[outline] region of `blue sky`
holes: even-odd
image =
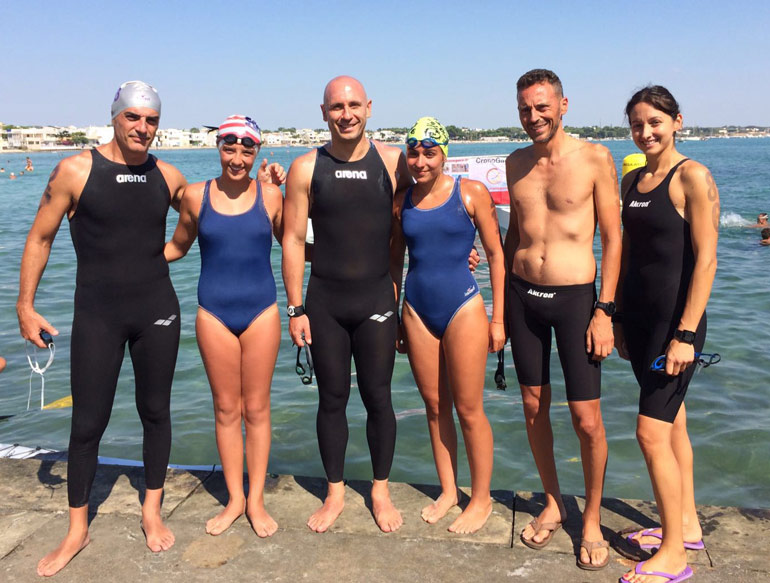
[[[163,100],[162,126],[186,128],[217,123],[233,112],[252,115],[263,128],[323,126],[319,108],[325,83],[336,74],[351,74],[362,80],[374,105],[370,128],[410,125],[418,117],[431,114],[445,123],[478,128],[519,125],[515,107],[515,79],[535,66],[553,69],[561,77],[570,105],[566,125],[621,125],[626,101],[636,89],[651,82],[666,85],[681,103],[686,125],[770,125],[770,109],[764,103],[770,91],[770,1],[727,1],[553,2],[422,0],[401,1],[339,0],[265,2],[232,0],[220,3],[198,0],[139,1],[1,0],[0,5],[0,122],[19,124],[85,125],[109,123],[109,104],[120,82],[141,78],[157,87]]]

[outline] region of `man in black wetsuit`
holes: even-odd
[[[346,75],[331,80],[325,88],[322,114],[331,132],[331,142],[296,159],[288,174],[284,209],[283,274],[289,305],[289,333],[299,347],[306,341],[311,345],[319,389],[317,428],[320,452],[329,484],[324,505],[309,518],[307,525],[317,533],[328,530],[344,507],[343,467],[348,435],[346,407],[350,392],[351,358],[355,359],[358,385],[367,413],[367,435],[373,468],[372,504],[375,521],[383,532],[393,532],[402,525],[402,517],[390,499],[388,480],[395,445],[396,423],[390,397],[390,384],[394,361],[397,324],[394,287],[388,271],[392,200],[395,190],[411,183],[401,149],[367,140],[365,133],[366,122],[371,112],[371,104],[361,83]],[[314,242],[312,269],[308,285],[306,309],[302,304],[307,217],[313,218]]]
[[[78,261],[71,352],[71,373],[73,406],[68,465],[69,530],[61,544],[38,563],[38,575],[51,576],[63,568],[88,542],[88,499],[96,468],[99,442],[109,419],[126,343],[128,343],[136,380],[136,403],[144,430],[143,454],[147,492],[142,508],[142,526],[148,547],[155,553],[172,547],[175,538],[161,519],[161,501],[171,442],[170,393],[179,339],[179,307],[163,252],[168,207],[177,208],[186,182],[179,170],[147,154],[160,118],[160,98],[152,87],[138,80],[121,85],[112,106],[113,140],[107,144],[62,160],[51,174],[23,252],[17,312],[22,336],[42,348],[41,330],[57,336],[58,331],[34,309],[34,297],[62,218],[67,215]]]

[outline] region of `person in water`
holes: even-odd
[[[684,398],[695,368],[695,353],[703,350],[706,334],[706,308],[716,271],[720,205],[716,183],[706,167],[676,151],[675,136],[682,126],[682,116],[678,103],[666,88],[659,86],[649,86],[635,92],[625,108],[634,142],[646,156],[647,165],[630,173],[623,179],[623,258],[617,301],[620,320],[616,328],[615,341],[619,354],[630,361],[641,389],[636,434],[650,474],[662,528],[641,530],[627,535],[628,542],[644,549],[658,549],[651,559],[639,563],[620,580],[636,583],[664,583],[671,580],[681,581],[692,576],[685,549],[704,549],[694,498],[693,453],[687,430]],[[665,368],[660,371],[652,370],[651,363],[661,355],[665,355]]]
[[[760,245],[770,245],[770,228],[763,228],[760,233],[761,235]]]
[[[561,496],[553,451],[553,435],[550,420],[551,389],[549,369],[553,328],[563,371],[572,423],[579,439],[586,493],[578,567],[590,570],[603,569],[609,561],[608,545],[600,529],[600,509],[607,458],[607,445],[600,407],[601,362],[614,348],[611,318],[620,262],[621,240],[617,178],[613,159],[606,147],[571,138],[564,130],[562,118],[569,107],[558,76],[550,70],[538,69],[527,72],[517,81],[517,97],[520,122],[534,144],[514,151],[506,160],[506,173],[511,205],[510,222],[505,241],[506,265],[509,275],[508,293],[509,335],[523,402],[528,438],[545,493],[544,510],[519,534],[523,544],[538,551],[546,546],[567,516]],[[602,238],[601,287],[597,298],[595,283],[597,272],[593,246],[597,224]]]
[[[405,248],[409,249],[409,270],[406,277],[401,334],[417,386],[425,403],[432,450],[442,491],[439,498],[422,510],[422,519],[435,524],[458,502],[457,475],[457,439],[452,406],[457,410],[470,466],[472,493],[470,502],[447,530],[459,533],[473,533],[484,525],[492,510],[490,487],[493,463],[493,434],[482,404],[487,353],[500,351],[505,343],[504,314],[504,260],[495,206],[487,189],[478,181],[450,177],[442,172],[448,152],[449,135],[435,118],[423,117],[416,122],[407,135],[407,166],[415,184],[397,193],[394,202],[395,229],[391,245],[391,273],[400,290]],[[479,288],[468,266],[468,257],[478,230],[489,264],[493,303],[492,318],[488,320]]]
[[[270,261],[273,235],[280,241],[282,230],[282,194],[277,185],[282,182],[283,169],[275,165],[270,168],[274,184],[263,182],[250,176],[262,143],[259,126],[249,117],[233,114],[219,126],[216,140],[222,172],[218,178],[189,185],[183,195],[178,225],[164,252],[168,262],[184,257],[197,235],[199,240],[201,260],[196,323],[197,341],[211,388],[214,405],[216,440],[229,497],[226,507],[206,524],[206,533],[218,536],[245,512],[257,536],[266,537],[275,533],[278,525],[265,508],[263,494],[271,440],[270,389],[280,342],[280,320],[276,300],[276,287]],[[245,450],[249,481],[248,498],[244,494],[243,471],[244,447],[242,425],[246,428]],[[267,163],[264,159],[260,174],[265,175]]]
[[[99,443],[109,420],[126,344],[130,351],[135,377],[136,406],[143,426],[143,455],[146,487],[140,524],[152,552],[167,551],[174,543],[174,535],[161,518],[161,502],[171,443],[170,396],[179,338],[179,307],[163,252],[168,207],[177,208],[186,182],[179,170],[147,153],[158,129],[162,103],[155,89],[140,80],[121,84],[110,108],[115,137],[109,143],[61,160],[51,174],[22,254],[17,312],[22,337],[44,349],[41,331],[57,336],[58,330],[34,309],[34,299],[62,218],[67,216],[77,257],[77,272],[71,346],[72,421],[68,453],[67,482],[69,509],[69,530],[60,545],[38,562],[37,574],[49,577],[60,570],[89,543],[88,501],[96,470]]]
[[[763,228],[768,227],[768,213],[761,213],[757,215],[756,224],[749,225],[749,227],[754,228]]]

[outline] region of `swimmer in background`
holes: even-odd
[[[28,157],[27,156],[26,161],[25,171],[30,172],[32,172],[34,169],[31,159]]]
[[[483,394],[487,353],[500,351],[505,343],[504,314],[504,258],[494,202],[485,186],[477,181],[450,177],[443,172],[448,150],[449,135],[435,118],[423,117],[418,120],[408,133],[406,158],[409,171],[416,184],[398,192],[394,200],[394,232],[391,243],[391,276],[400,294],[405,248],[409,248],[409,270],[406,278],[402,328],[399,332],[398,352],[407,352],[415,381],[425,403],[431,444],[442,492],[434,502],[422,509],[421,517],[428,523],[437,523],[458,501],[457,474],[457,438],[452,406],[457,410],[470,468],[472,491],[470,503],[449,527],[449,531],[463,534],[475,532],[485,524],[492,510],[490,487],[493,464],[493,437],[491,427],[484,411]],[[492,318],[489,322],[478,286],[469,269],[467,257],[473,246],[477,228],[489,262],[493,299]]]
[[[764,213],[757,214],[756,224],[746,225],[747,228],[761,228],[770,227],[768,223],[768,213]]]
[[[761,232],[761,239],[759,244],[765,246],[766,246],[770,245],[770,228],[763,228]]]
[[[13,171],[12,173],[11,171],[9,178],[11,180],[15,180],[17,178]]]
[[[636,92],[625,107],[633,141],[646,156],[647,165],[624,176],[621,188],[624,200],[622,218],[624,228],[621,273],[616,300],[620,318],[615,327],[615,343],[621,357],[630,360],[640,391],[636,435],[648,469],[661,523],[661,529],[645,529],[629,534],[625,540],[644,549],[658,548],[651,559],[639,563],[620,580],[636,583],[657,583],[667,579],[681,581],[692,576],[685,549],[703,549],[702,532],[695,504],[692,447],[688,434],[684,397],[695,369],[695,351],[702,351],[706,336],[706,308],[716,271],[720,205],[717,187],[709,169],[677,152],[675,137],[683,125],[679,105],[667,89],[660,86],[648,86]],[[651,370],[651,363],[662,353],[665,357],[665,374]]]
[[[2,372],[5,368],[7,364],[6,359],[2,357],[0,357],[0,372]]]
[[[229,497],[226,508],[206,523],[206,533],[218,536],[245,512],[255,533],[262,538],[273,535],[279,526],[265,509],[263,495],[271,440],[270,389],[280,342],[281,329],[270,257],[273,234],[280,242],[282,231],[282,194],[278,186],[285,178],[283,168],[274,163],[270,168],[273,184],[268,183],[267,160],[263,161],[256,180],[250,176],[262,143],[259,126],[249,117],[236,115],[228,117],[219,127],[216,140],[222,171],[218,178],[190,185],[184,191],[178,224],[172,238],[165,246],[164,255],[169,262],[185,256],[197,235],[200,244],[201,270],[198,288],[199,307],[196,319],[197,342],[210,384],[214,403],[216,440]],[[244,493],[243,470],[244,448],[242,427],[245,423],[246,433],[245,451],[249,482],[248,499]]]

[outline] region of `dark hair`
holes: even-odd
[[[679,104],[673,96],[665,87],[658,85],[650,85],[641,89],[634,94],[628,102],[625,111],[627,119],[630,121],[630,113],[635,106],[640,103],[646,103],[667,114],[674,120],[680,113]]]
[[[761,231],[761,235],[763,239],[767,239],[770,238],[770,228],[763,228]]]
[[[549,83],[554,89],[560,97],[563,97],[563,89],[562,84],[558,76],[553,71],[545,69],[534,69],[527,72],[520,77],[517,82],[517,93],[536,84],[545,83]]]

